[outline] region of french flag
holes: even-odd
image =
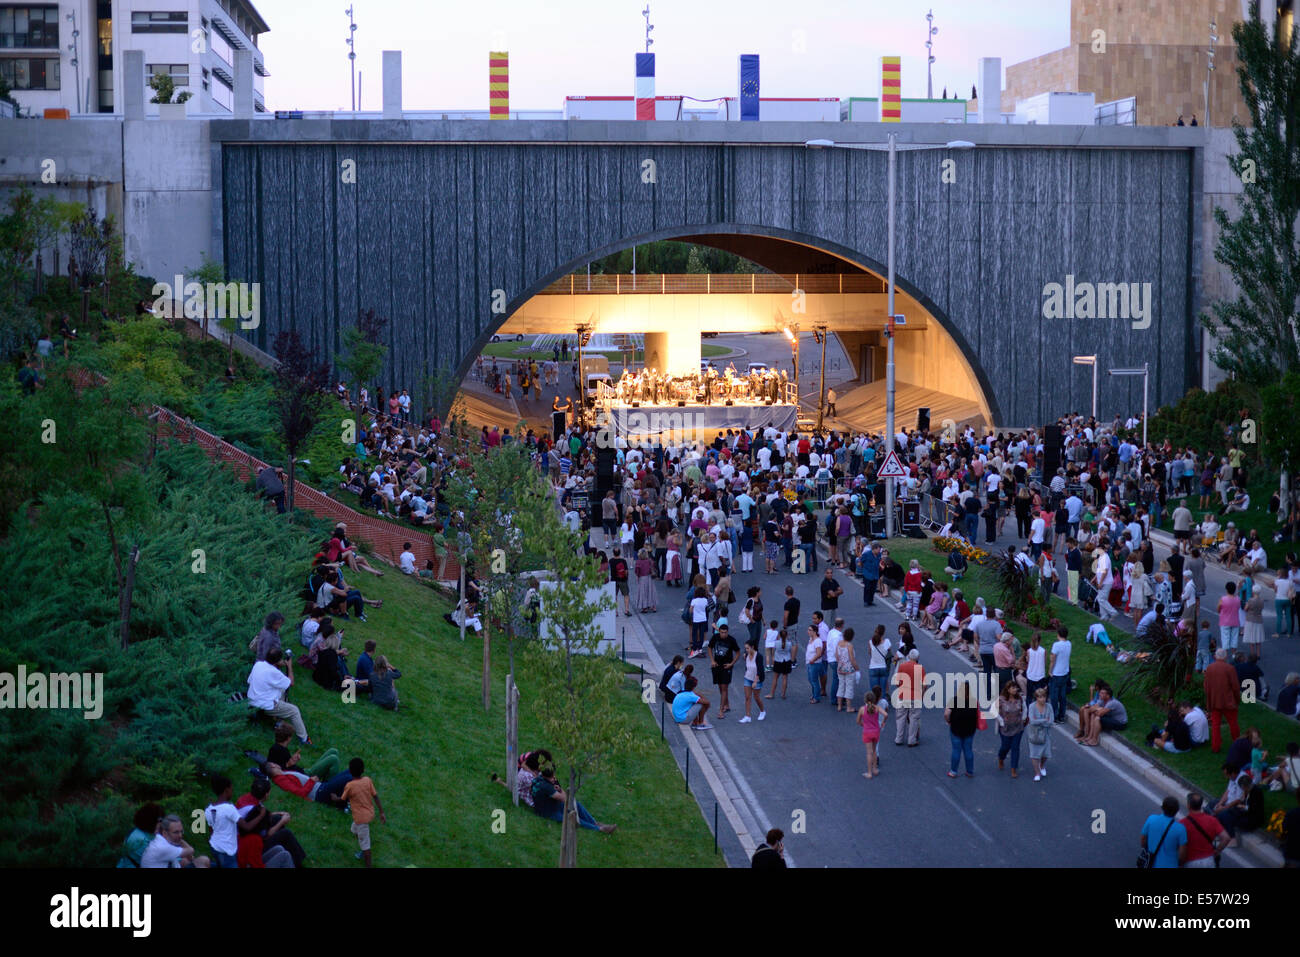
[[[655,120],[655,53],[636,53],[636,79],[635,84],[636,120]]]

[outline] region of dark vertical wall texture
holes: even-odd
[[[225,144],[222,160],[224,256],[231,277],[262,283],[263,324],[252,336],[265,349],[280,329],[295,326],[313,347],[332,359],[359,308],[374,308],[390,318],[384,388],[417,388],[438,367],[461,375],[491,333],[540,287],[596,257],[644,241],[701,232],[750,233],[816,246],[883,273],[886,260],[887,157],[883,152],[754,145],[354,144]],[[896,269],[899,285],[917,297],[951,333],[979,375],[998,424],[1027,426],[1090,407],[1091,370],[1071,363],[1072,355],[1098,353],[1101,368],[1151,364],[1151,410],[1180,397],[1193,379],[1189,291],[1191,150],[983,148],[975,150],[899,152]],[[1078,282],[1152,283],[1152,325],[1140,331],[1123,319],[1043,319],[1044,286],[1069,274]],[[1102,373],[1099,406],[1102,415],[1141,410],[1141,378],[1111,378]],[[347,159],[355,161],[355,184],[343,183],[340,170]],[[493,290],[504,290],[506,313],[492,312]],[[655,183],[642,182],[645,158],[656,161]],[[954,159],[955,182],[944,184],[944,159]]]

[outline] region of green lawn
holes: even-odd
[[[553,354],[549,351],[531,349],[531,339],[526,339],[522,342],[506,341],[487,344],[482,351],[482,355],[510,359],[535,358],[539,360],[551,359]],[[701,344],[701,358],[714,358],[731,353],[731,349],[722,346]],[[600,351],[584,350],[584,356],[602,355],[613,361],[620,361],[625,354],[616,350],[608,350]],[[644,361],[644,354],[642,350],[637,350],[632,361],[639,362]]]
[[[1223,754],[1212,754],[1207,746],[1182,755],[1155,751],[1145,744],[1145,737],[1153,724],[1164,724],[1166,714],[1149,700],[1127,695],[1123,700],[1129,715],[1129,726],[1119,734],[1153,760],[1217,798],[1226,786],[1221,770]],[[1087,702],[1089,686],[1099,677],[1116,687],[1128,671],[1128,666],[1116,662],[1101,646],[1084,641],[1089,626],[1098,620],[1095,616],[1054,597],[1051,602],[1052,613],[1070,630],[1072,674],[1079,687],[1068,696],[1075,707]],[[1285,755],[1285,743],[1300,739],[1300,725],[1262,704],[1244,704],[1239,714],[1239,728],[1258,727],[1274,763]],[[903,539],[889,543],[891,557],[905,567],[914,557],[940,581],[951,581],[942,571],[947,556],[935,551],[930,541]],[[976,597],[983,595],[992,607],[997,597],[988,569],[972,564],[958,586],[972,606]],[[1267,811],[1294,807],[1294,796],[1285,792],[1266,792]],[[1112,629],[1112,638],[1121,647],[1135,647],[1135,638]],[[1014,623],[1009,629],[1024,643],[1035,629]],[[1189,689],[1188,697],[1197,703],[1204,703],[1199,677]],[[1042,631],[1044,644],[1050,647],[1054,634]],[[1225,739],[1230,735],[1225,724],[1221,730]]]
[[[386,712],[363,699],[348,705],[301,674],[290,698],[301,707],[315,746],[304,750],[304,760],[315,759],[325,747],[337,747],[344,764],[353,756],[363,756],[388,815],[388,825],[372,825],[374,860],[378,866],[556,866],[561,828],[523,807],[513,808],[506,790],[488,779],[492,770],[504,774],[504,687],[507,653],[503,642],[492,643],[492,710],[485,715],[481,705],[482,642],[471,638],[462,644],[456,630],[441,620],[448,603],[431,589],[390,569],[382,580],[360,572],[349,576],[369,597],[382,598],[385,607],[368,612],[369,622],[341,622],[352,661],[370,637],[401,671],[399,712]],[[581,830],[578,862],[585,867],[639,867],[661,863],[684,867],[723,866],[712,850],[712,836],[692,798],[684,793],[678,768],[667,748],[658,745],[647,759],[618,759],[585,783],[578,798],[599,820],[620,825],[611,836]],[[362,866],[352,858],[357,846],[345,814],[273,789],[267,806],[292,813],[292,827],[315,866]],[[528,674],[518,665],[521,694],[520,748],[542,747],[531,716]],[[620,706],[636,713],[648,736],[658,739],[658,728],[632,680]],[[247,747],[264,752],[271,743],[269,724],[251,725],[231,746],[232,756]],[[228,770],[241,794],[249,780],[246,759],[234,758]],[[493,811],[505,809],[506,833],[493,833]],[[286,647],[302,650],[296,638],[286,638]],[[204,853],[206,839],[190,839]]]
[[[1216,519],[1223,527],[1230,520],[1246,533],[1255,528],[1259,533],[1269,560],[1269,569],[1284,567],[1286,553],[1296,548],[1295,542],[1274,542],[1273,537],[1280,527],[1276,519],[1276,513],[1269,512],[1267,508],[1270,496],[1278,490],[1278,482],[1272,474],[1264,472],[1264,467],[1258,465],[1251,469],[1261,479],[1247,484],[1247,489],[1252,505],[1246,512],[1227,515],[1217,515],[1221,504],[1216,492],[1212,497],[1210,509],[1199,507],[1199,476],[1193,480],[1194,493],[1185,497],[1196,522],[1200,522],[1205,512],[1210,511],[1216,514]],[[1170,496],[1159,528],[1172,533],[1172,513],[1183,496]]]

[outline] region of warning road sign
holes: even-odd
[[[877,473],[878,477],[885,478],[896,478],[905,477],[908,473],[904,468],[896,452],[890,451],[885,458],[880,468]]]

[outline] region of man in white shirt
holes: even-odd
[[[1275,583],[1275,606],[1277,629],[1274,638],[1289,637],[1294,628],[1291,603],[1295,593],[1295,582],[1285,569],[1278,572]]]
[[[292,657],[285,658],[281,649],[273,649],[268,654],[266,660],[255,663],[248,677],[248,700],[251,706],[261,709],[271,716],[287,719],[291,724],[301,743],[310,745],[310,740],[299,708],[283,699],[283,695],[294,684]],[[281,659],[287,662],[287,674],[278,670]]]
[[[1113,577],[1111,560],[1109,554],[1103,549],[1097,549],[1094,567],[1093,583],[1097,590],[1097,600],[1100,617],[1105,620],[1119,614],[1109,600],[1109,594],[1113,584]]]
[[[838,669],[835,663],[838,646],[843,637],[844,619],[836,618],[833,626],[826,631],[826,642],[830,695],[832,699],[836,699],[839,684]],[[825,627],[824,620],[820,626]]]
[[[1243,570],[1257,573],[1267,569],[1267,555],[1260,541],[1257,539],[1253,541],[1253,546],[1247,553],[1243,562]]]
[[[1185,703],[1179,708],[1188,727],[1190,739],[1194,745],[1203,745],[1209,740],[1210,734],[1209,724],[1207,714],[1199,707]]]
[[[1049,696],[1053,709],[1055,722],[1062,723],[1066,720],[1067,707],[1066,702],[1070,681],[1070,661],[1072,645],[1068,639],[1068,629],[1063,626],[1058,629],[1058,638],[1053,644],[1050,651],[1049,678]]]
[[[1037,561],[1043,549],[1046,526],[1046,522],[1041,512],[1036,512],[1032,521],[1029,539],[1032,560]]]
[[[141,869],[150,869],[198,867],[209,867],[211,861],[205,856],[194,857],[194,850],[184,839],[184,827],[178,815],[170,814],[162,819],[159,826],[159,832],[146,847],[141,857]]]

